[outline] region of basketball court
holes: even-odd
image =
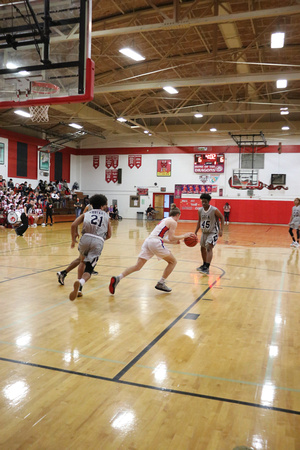
[[[56,224],[52,227],[29,229],[23,238],[17,238],[12,230],[1,231],[1,385],[1,448],[122,448],[143,449],[156,448],[231,449],[242,446],[257,449],[298,449],[300,405],[300,392],[297,345],[299,338],[299,249],[290,249],[287,228],[280,226],[228,224],[216,247],[209,277],[201,275],[196,269],[201,264],[199,247],[189,248],[183,244],[170,246],[179,263],[167,281],[173,292],[168,294],[153,289],[166,263],[152,258],[141,271],[122,280],[113,297],[108,290],[110,278],[134,263],[144,239],[155,225],[155,221],[125,220],[113,223],[113,237],[107,241],[97,267],[99,275],[93,277],[84,289],[84,296],[71,302],[67,299],[76,278],[76,270],[68,274],[64,286],[58,285],[56,273],[66,267],[77,255],[77,249],[70,249],[70,223]],[[195,223],[178,223],[178,233],[194,231]]]

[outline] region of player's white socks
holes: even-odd
[[[86,281],[82,278],[79,280],[81,286],[83,286],[84,285]]]
[[[159,281],[159,283],[165,283],[165,278],[162,277]]]
[[[122,273],[118,276],[119,280],[119,281],[124,277]]]

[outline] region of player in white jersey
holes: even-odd
[[[141,269],[147,261],[155,255],[160,259],[164,259],[167,263],[167,266],[164,271],[161,278],[155,286],[156,289],[166,292],[171,292],[172,289],[166,286],[165,281],[174,269],[177,263],[177,262],[171,251],[164,246],[165,242],[173,244],[179,244],[180,240],[193,234],[191,233],[185,233],[184,235],[176,236],[175,232],[181,213],[177,207],[170,210],[170,216],[162,220],[154,229],[144,242],[137,260],[136,264],[126,269],[118,276],[113,276],[110,281],[109,290],[111,294],[114,294],[117,285],[121,280],[123,278]],[[167,234],[169,238],[165,238]]]
[[[294,203],[295,206],[293,206],[289,226],[289,234],[291,235],[293,242],[290,244],[292,248],[293,247],[297,248],[299,247],[300,229],[300,200],[299,198],[295,198]],[[293,233],[293,229],[296,229],[297,237],[297,241],[294,237]]]
[[[200,196],[202,207],[198,211],[198,220],[195,232],[196,236],[198,231],[201,227],[202,235],[200,241],[201,253],[203,261],[203,265],[197,268],[197,270],[204,274],[209,275],[209,269],[213,256],[213,249],[217,242],[219,235],[222,236],[224,223],[224,218],[220,211],[215,207],[209,204],[211,197],[209,194],[205,193]],[[219,220],[221,223],[221,227],[219,227]]]
[[[94,268],[101,254],[104,245],[104,241],[111,237],[111,227],[108,215],[106,211],[107,205],[107,198],[103,195],[97,194],[91,197],[90,202],[93,207],[94,208],[81,215],[71,224],[71,231],[72,239],[71,248],[75,247],[79,235],[78,230],[78,226],[83,222],[82,235],[78,248],[80,255],[80,263],[78,267],[78,280],[75,281],[72,292],[70,293],[69,298],[72,302],[77,297],[80,290],[83,286],[90,278]]]

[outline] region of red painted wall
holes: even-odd
[[[218,208],[223,215],[223,207],[227,200],[231,207],[230,218],[229,216],[230,222],[251,223],[257,223],[280,224],[288,225],[291,216],[292,208],[294,205],[293,201],[277,201],[249,199],[234,199],[230,200],[226,199],[212,199],[210,203]],[[181,211],[181,220],[198,220],[198,209],[202,206],[200,198],[196,199],[176,199],[174,201]]]

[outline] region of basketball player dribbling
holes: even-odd
[[[170,209],[170,216],[162,220],[154,229],[144,242],[137,260],[136,264],[126,269],[118,276],[113,276],[110,281],[109,290],[110,294],[114,294],[116,287],[122,279],[132,273],[140,270],[151,257],[156,256],[160,259],[164,259],[167,263],[167,266],[164,271],[161,278],[155,286],[156,289],[166,292],[170,292],[173,290],[165,284],[165,281],[175,268],[177,262],[171,251],[164,246],[165,242],[173,244],[179,244],[181,240],[193,234],[189,232],[183,235],[177,236],[175,234],[176,227],[181,214],[180,210],[176,206]],[[166,239],[166,234],[169,237]]]
[[[202,234],[200,241],[201,254],[203,261],[203,265],[197,268],[198,271],[204,274],[209,275],[209,269],[213,256],[213,249],[217,242],[219,236],[222,236],[223,232],[224,222],[224,217],[219,210],[215,207],[209,204],[211,197],[208,193],[203,193],[200,197],[202,203],[202,207],[198,211],[198,221],[196,227],[195,234],[197,235],[198,230],[201,228]],[[219,229],[219,219],[221,223],[221,227]]]

